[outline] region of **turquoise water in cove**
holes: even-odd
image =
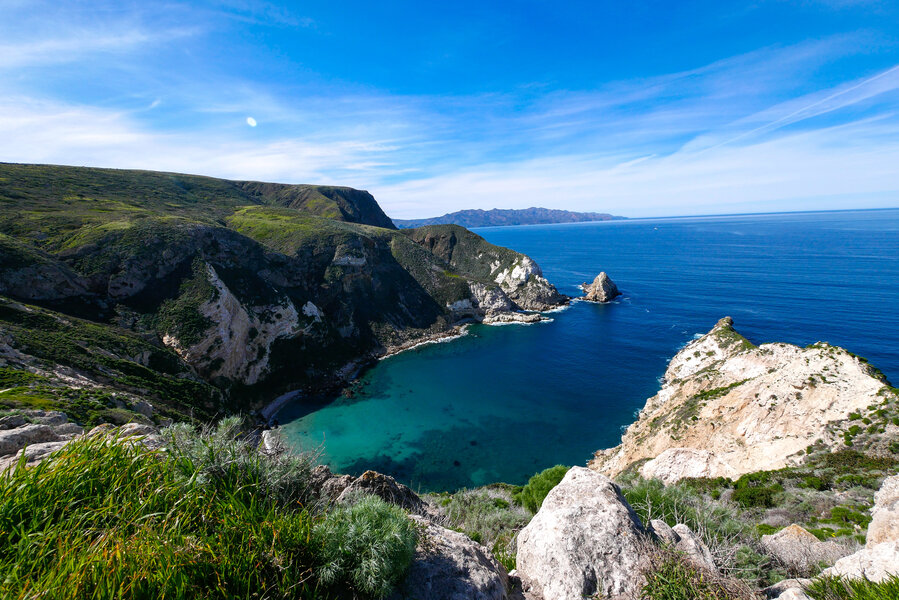
[[[721,316],[732,315],[736,328],[754,342],[783,341],[803,345],[824,339],[866,357],[896,383],[899,375],[899,210],[889,210],[646,220],[476,229],[490,242],[530,254],[561,292],[577,297],[578,285],[605,269],[625,295],[608,306],[577,301],[564,311],[552,313],[553,322],[531,325],[471,326],[464,338],[420,347],[382,361],[362,375],[356,398],[327,399],[327,403],[297,402],[278,415],[289,440],[300,449],[321,448],[323,461],[337,471],[357,474],[369,468],[385,472],[421,491],[451,490],[499,481],[522,484],[535,472],[556,464],[584,464],[596,449],[613,446],[648,398],[656,392],[669,359],[696,334],[707,332]]]

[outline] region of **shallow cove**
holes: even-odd
[[[755,342],[778,341],[806,344],[825,339],[866,357],[894,380],[899,379],[899,313],[899,210],[649,220],[477,229],[489,241],[530,254],[561,292],[578,296],[578,285],[606,269],[625,294],[621,300],[608,306],[576,301],[569,309],[551,314],[552,322],[533,325],[471,326],[466,336],[449,342],[422,346],[380,362],[360,377],[355,398],[326,399],[327,404],[294,403],[278,414],[289,440],[299,448],[323,447],[322,460],[337,471],[357,474],[369,468],[389,473],[418,490],[449,490],[499,481],[522,483],[536,471],[555,464],[583,464],[596,449],[614,445],[647,398],[655,393],[669,358],[697,333],[706,332],[722,315],[733,315],[737,328]]]

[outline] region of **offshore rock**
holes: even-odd
[[[636,514],[623,497],[618,487],[603,475],[582,467],[572,467],[558,485],[549,492],[536,516],[518,535],[517,569],[523,582],[546,600],[566,600],[585,597],[636,593],[639,589],[638,572],[641,560],[641,549],[646,532]]]
[[[389,600],[506,600],[508,579],[505,570],[485,547],[473,541],[465,535],[439,526],[419,516],[412,518],[423,530],[413,561],[404,580],[393,594],[389,596]]]
[[[621,294],[616,285],[605,272],[600,272],[591,284],[584,283],[583,287],[585,294],[585,299],[589,301],[604,303],[610,301]]]

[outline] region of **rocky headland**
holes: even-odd
[[[689,343],[669,362],[660,391],[647,401],[638,418],[627,430],[620,446],[597,452],[589,467],[613,477],[637,465],[643,475],[672,483],[687,477],[735,477],[756,471],[777,469],[800,463],[809,447],[817,446],[833,450],[846,447],[847,440],[862,432],[851,427],[871,412],[895,402],[895,393],[881,374],[862,359],[841,348],[820,342],[804,348],[782,343],[754,345],[735,330],[731,318],[724,318],[708,333]],[[899,428],[890,421],[883,422],[883,440],[899,438]]]

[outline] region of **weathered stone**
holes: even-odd
[[[68,423],[68,417],[64,412],[58,411],[34,411],[29,415],[33,423],[56,426]]]
[[[773,534],[762,536],[761,541],[762,546],[768,554],[776,558],[782,565],[798,573],[813,574],[819,569],[818,565],[822,563],[831,565],[840,558],[849,554],[850,550],[845,546],[832,541],[822,541],[800,526],[793,524]]]
[[[677,524],[671,529],[678,535],[679,539],[675,548],[685,554],[691,562],[712,572],[717,573],[717,568],[713,558],[709,549],[703,541],[686,524]]]
[[[348,484],[336,499],[338,503],[346,501],[352,495],[360,492],[377,496],[385,501],[399,506],[409,511],[419,514],[424,513],[424,503],[410,488],[397,482],[394,478],[374,471],[368,470]]]
[[[637,576],[645,531],[639,519],[623,497],[618,487],[603,475],[582,467],[572,467],[558,485],[550,491],[537,514],[518,536],[517,566],[521,576],[547,600],[568,600],[585,596],[635,593],[640,585]]]
[[[711,451],[689,448],[669,448],[657,457],[647,462],[641,467],[640,472],[643,477],[649,479],[658,479],[667,485],[674,483],[685,478],[700,478],[718,476],[723,473],[731,473],[729,467],[721,461]]]
[[[128,437],[145,436],[158,435],[159,433],[158,429],[154,426],[138,423],[127,423],[119,428],[117,432],[120,438]]]
[[[692,562],[696,565],[716,574],[717,569],[710,551],[698,536],[686,524],[677,524],[673,529],[660,519],[655,519],[650,522],[648,530],[655,535],[658,541],[669,545],[686,556]]]
[[[804,589],[811,583],[811,579],[788,579],[779,582],[762,590],[764,597],[770,600],[776,599],[783,600],[808,600],[808,596],[804,593]]]
[[[604,303],[610,301],[621,294],[616,285],[605,272],[601,272],[594,280],[591,284],[584,284],[583,287],[585,294],[585,300]]]
[[[389,598],[395,600],[502,600],[507,598],[507,575],[504,569],[486,548],[476,543],[463,534],[443,528],[422,517],[412,516],[414,520],[422,527],[424,532],[409,570],[404,580]]]
[[[49,442],[59,441],[59,437],[49,425],[37,424],[31,424],[7,430],[0,431],[0,456],[14,454],[27,445]]]
[[[151,418],[155,412],[154,407],[148,401],[140,400],[132,405],[132,410],[148,418]]]
[[[875,504],[872,510],[872,520],[868,527],[866,545],[869,548],[881,543],[891,541],[899,541],[899,474],[886,479],[875,495]]]
[[[60,436],[75,436],[83,434],[84,430],[82,427],[74,423],[69,422],[58,425],[52,427],[55,433]]]
[[[7,415],[9,416],[0,417],[0,430],[7,430],[16,428],[24,425],[28,423],[28,422],[23,416],[19,415]]]
[[[845,557],[837,561],[834,566],[824,570],[821,575],[840,576],[850,578],[866,578],[877,583],[891,575],[899,575],[899,540],[881,543],[869,548],[865,548],[851,555]]]
[[[64,447],[69,441],[57,441],[32,444],[20,450],[14,455],[0,459],[0,473],[1,473],[16,466],[24,454],[25,458],[25,464],[29,466],[39,463],[46,458],[52,453]]]

